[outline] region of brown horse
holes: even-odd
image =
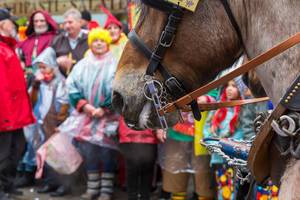
[[[179,27],[172,47],[167,50],[162,63],[175,77],[181,81],[187,90],[191,91],[213,80],[218,73],[229,66],[244,50],[250,59],[260,54],[296,33],[300,30],[300,1],[296,0],[228,0],[233,14],[241,31],[242,38],[241,42],[220,0],[201,0],[195,13],[186,12]],[[151,110],[151,105],[144,96],[143,89],[144,81],[143,76],[149,61],[129,42],[121,59],[114,83],[114,89],[113,104],[124,116],[127,123],[134,127],[160,127],[155,112]],[[256,71],[267,94],[276,105],[291,83],[300,73],[300,47],[296,46],[281,54],[257,69]],[[154,48],[159,38],[168,16],[163,12],[142,4],[142,14],[136,28],[136,32],[150,48]],[[300,199],[296,187],[287,187],[286,183],[291,184],[293,171],[300,173],[298,165],[293,162],[285,174],[281,188],[281,193],[286,195],[284,199]],[[177,113],[167,115],[167,120],[171,126],[178,120]],[[292,181],[299,182],[300,176],[298,176]],[[158,72],[157,78],[162,79]]]

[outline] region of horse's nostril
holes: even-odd
[[[121,114],[123,110],[124,105],[124,101],[122,96],[119,92],[115,91],[113,91],[112,100],[112,105],[115,111]]]

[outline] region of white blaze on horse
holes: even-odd
[[[213,80],[220,71],[225,69],[233,63],[243,51],[250,59],[257,56],[300,31],[300,0],[294,0],[204,0],[200,0],[197,9],[194,13],[185,11],[176,31],[176,36],[171,47],[164,52],[162,58],[152,57],[152,66],[158,60],[162,59],[161,66],[177,80],[186,92],[190,92],[201,86]],[[146,72],[151,71],[151,75],[161,82],[165,82],[165,77],[159,68],[155,71],[149,70],[149,60],[151,56],[137,48],[130,41],[126,46],[120,62],[114,83],[113,105],[124,117],[126,122],[133,128],[160,127],[162,120],[157,118],[157,114],[152,102],[146,98],[152,95],[145,95]],[[272,99],[273,103],[277,105],[295,79],[300,75],[300,44],[282,53],[255,70],[268,96]],[[142,0],[142,13],[135,30],[137,35],[141,38],[151,51],[155,49],[168,20],[169,5],[163,0]],[[267,158],[268,174],[272,176],[274,180],[280,178],[284,172],[281,184],[280,198],[285,200],[300,199],[300,190],[298,186],[300,179],[300,160],[293,160],[287,169],[283,168],[290,159],[279,155],[272,142]],[[176,123],[179,118],[177,112],[166,115],[166,120],[169,125]],[[172,99],[177,94],[168,94]],[[228,3],[229,7],[225,8],[224,3]],[[260,166],[265,164],[257,162]],[[161,87],[155,81],[156,86]]]

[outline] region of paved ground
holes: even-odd
[[[76,200],[80,200],[80,197],[81,191],[73,191],[74,194],[72,195],[68,195],[64,197],[59,198],[55,198],[48,196],[50,195],[42,194],[42,195],[37,193],[36,190],[36,188],[26,188],[22,190],[24,194],[22,195],[24,196],[15,196],[10,199],[15,200],[64,200],[69,199]],[[114,200],[126,200],[126,193],[118,189],[116,191]]]
[[[65,200],[69,199],[76,200],[80,200],[80,194],[84,192],[84,188],[78,188],[78,190],[76,191],[72,191],[72,195],[68,195],[60,198],[55,198],[48,196],[50,195],[42,194],[42,195],[37,193],[36,190],[38,188],[24,188],[26,189],[22,189],[23,193],[23,196],[15,196],[10,198],[13,200]],[[116,188],[113,200],[126,200],[126,192],[123,191],[117,188]],[[153,195],[152,200],[156,200],[158,199],[157,195],[158,193],[157,191],[153,193]]]

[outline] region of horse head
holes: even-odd
[[[220,0],[202,0],[199,4],[195,13],[184,11],[182,20],[178,27],[175,38],[171,47],[167,49],[162,61],[163,65],[169,73],[173,75],[183,86],[187,93],[206,83],[214,79],[218,72],[230,65],[242,53],[242,44]],[[114,82],[113,91],[113,105],[124,117],[127,124],[134,128],[160,127],[156,113],[153,109],[152,103],[148,101],[144,94],[144,87],[145,81],[144,77],[149,61],[132,43],[128,42],[126,46],[120,61]],[[168,9],[169,3],[163,0],[142,0],[141,6],[141,15],[135,29],[136,33],[145,43],[150,49],[154,49],[159,41],[162,32],[168,20]],[[169,125],[176,123],[179,119],[178,114],[174,113],[166,116]],[[157,70],[154,77],[161,82],[164,81],[161,74]]]

